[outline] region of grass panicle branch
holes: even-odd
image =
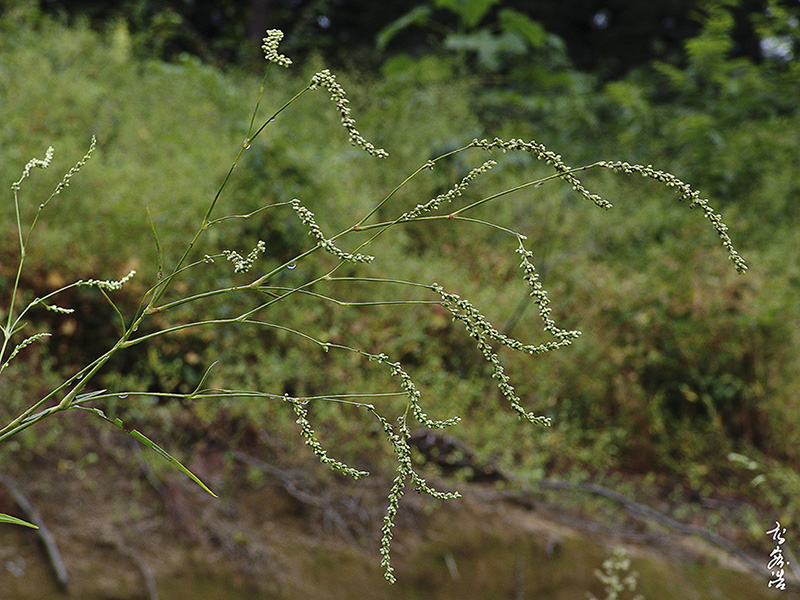
[[[21,175],[20,179],[13,183],[12,182],[11,189],[17,193],[21,188],[22,182],[30,176],[31,171],[35,168],[39,168],[44,169],[48,168],[52,161],[54,154],[54,148],[50,145],[46,151],[44,159],[31,158],[26,164]]]
[[[345,90],[337,81],[335,76],[327,68],[312,76],[308,89],[316,89],[320,87],[326,89],[330,95],[330,99],[335,105],[339,111],[342,124],[349,135],[349,140],[352,145],[360,147],[369,154],[377,158],[385,158],[389,154],[384,150],[376,147],[365,139],[355,126],[355,121],[352,116]]]
[[[292,207],[298,215],[301,221],[309,230],[309,234],[317,240],[319,246],[337,258],[345,262],[368,263],[374,260],[374,256],[366,255],[357,253],[353,254],[345,252],[334,245],[332,240],[326,238],[318,224],[316,223],[314,213],[301,204],[299,200],[294,199],[290,202]]]
[[[735,248],[728,232],[728,227],[723,221],[722,216],[714,211],[707,199],[701,198],[700,193],[678,178],[670,173],[654,169],[651,164],[646,166],[619,161],[602,161],[596,165],[618,172],[629,174],[638,174],[643,177],[664,183],[667,187],[675,189],[680,194],[679,200],[690,200],[689,209],[699,205],[705,217],[711,222],[736,269],[740,273],[747,272],[747,264]]]
[[[59,307],[52,299],[60,293],[77,285],[97,289],[113,307],[122,328],[119,338],[95,359],[23,409],[7,423],[0,425],[0,442],[57,413],[75,408],[87,410],[123,429],[121,420],[106,417],[99,406],[112,398],[177,398],[195,402],[215,398],[269,398],[290,404],[302,438],[321,463],[356,480],[369,474],[328,456],[313,428],[307,402],[334,402],[362,407],[378,420],[397,463],[381,531],[380,556],[386,579],[392,582],[391,543],[400,503],[408,486],[441,500],[456,498],[459,493],[434,490],[416,471],[410,445],[409,418],[435,430],[457,425],[459,417],[435,420],[422,409],[422,393],[405,367],[379,350],[377,354],[346,345],[348,340],[328,339],[320,325],[310,320],[297,327],[274,307],[300,299],[362,310],[375,306],[415,307],[421,305],[441,305],[462,324],[489,365],[499,391],[519,417],[535,425],[550,426],[550,418],[537,415],[525,408],[497,354],[503,347],[532,356],[571,345],[581,332],[559,328],[553,319],[549,298],[533,263],[533,252],[525,247],[526,236],[495,220],[466,217],[464,213],[522,189],[560,179],[570,184],[579,195],[606,210],[612,204],[588,189],[578,175],[592,166],[637,174],[665,183],[701,209],[719,235],[738,271],[745,272],[746,264],[734,248],[721,217],[691,187],[669,174],[647,167],[620,162],[601,162],[576,168],[568,166],[561,157],[536,141],[490,139],[477,140],[428,160],[368,209],[363,217],[333,237],[325,237],[314,213],[297,199],[284,199],[244,214],[214,215],[247,146],[306,91],[321,88],[328,92],[352,143],[376,158],[386,158],[387,152],[368,142],[356,127],[344,89],[327,69],[314,74],[306,88],[297,93],[254,130],[264,89],[263,82],[244,142],[201,217],[199,226],[177,260],[169,259],[150,220],[158,257],[158,267],[135,312],[127,318],[111,297],[137,273],[133,270],[119,279],[81,279],[25,304],[18,292],[31,232],[50,199],[63,191],[92,155],[97,141],[93,138],[88,152],[57,184],[54,192],[36,211],[27,236],[23,234],[19,193],[33,169],[49,167],[54,151],[49,147],[43,159],[33,159],[25,165],[21,178],[12,184],[17,219],[20,253],[0,349],[0,376],[27,345],[47,339],[49,332],[24,335],[29,310],[38,304],[58,314],[69,314],[72,309]],[[225,326],[260,328],[286,333],[325,352],[333,349],[350,351],[386,368],[400,389],[372,393],[332,392],[297,399],[282,391],[237,390],[206,386],[210,368],[192,392],[180,393],[140,390],[113,391],[93,389],[92,383],[113,357],[137,345],[195,329]],[[540,344],[526,344],[499,331],[475,304],[435,283],[397,278],[390,264],[382,273],[376,257],[358,252],[389,229],[423,221],[442,223],[465,221],[515,238],[522,277],[535,304],[545,333],[553,338]],[[492,158],[471,169],[451,189],[384,222],[366,222],[395,199],[395,195],[415,178],[446,158],[465,151],[528,152],[554,170],[553,174],[497,191],[445,214],[431,214],[466,194],[471,183],[497,165],[501,157]],[[277,207],[291,207],[315,242],[304,250],[273,247],[260,239],[246,256],[233,249],[219,249],[200,254],[195,244],[211,226],[224,221],[245,220]],[[199,291],[188,285],[172,285],[180,279],[191,280],[197,269],[204,269],[226,283],[231,278],[214,259],[223,257],[238,275],[255,272],[260,259],[280,259],[277,266],[243,284],[218,283]],[[278,52],[283,33],[269,30],[262,45],[267,62],[290,67],[293,61]],[[202,308],[220,296],[237,297],[236,312],[198,316],[202,311],[172,310],[189,306]],[[299,262],[317,259],[319,248],[336,258],[335,265],[321,275],[305,275],[320,269],[293,269]],[[125,430],[210,492],[196,476],[142,433]],[[373,301],[345,296],[359,283],[391,289],[389,301],[380,296]],[[369,230],[375,233],[348,253],[336,244],[345,237]],[[397,288],[433,293],[437,300],[399,297]],[[331,283],[344,288],[343,299],[323,288]],[[353,273],[346,277],[333,276],[345,264]],[[148,328],[136,333],[147,320]],[[398,412],[398,398],[405,400]]]
[[[553,167],[559,177],[570,183],[576,192],[599,207],[607,209],[612,208],[612,204],[598,195],[588,191],[579,178],[574,175],[575,170],[564,163],[560,155],[548,150],[544,145],[535,141],[524,141],[520,139],[513,139],[506,141],[496,137],[491,141],[485,139],[472,141],[471,146],[480,148],[487,151],[498,149],[504,152],[513,151],[523,151],[532,154],[538,159]]]
[[[460,494],[456,492],[441,492],[430,487],[424,478],[420,477],[413,466],[411,448],[408,441],[411,436],[405,421],[405,416],[399,417],[396,429],[387,419],[374,408],[370,408],[370,411],[380,423],[385,433],[387,439],[394,451],[397,461],[396,474],[389,492],[387,508],[383,520],[380,552],[381,558],[381,565],[384,570],[384,576],[389,583],[395,583],[394,569],[391,564],[391,543],[400,502],[408,485],[412,485],[416,491],[427,494],[439,500],[447,500],[459,498]],[[378,356],[374,358],[380,361],[383,357]]]
[[[369,475],[368,471],[362,471],[349,466],[337,460],[330,458],[317,438],[313,428],[308,419],[308,411],[305,405],[309,403],[309,399],[292,398],[287,395],[283,399],[292,405],[297,418],[296,423],[301,427],[301,434],[305,442],[319,459],[321,463],[338,472],[351,477],[356,480]]]
[[[231,250],[223,250],[222,254],[227,260],[233,264],[235,273],[246,273],[252,268],[256,261],[266,250],[266,245],[263,240],[259,240],[256,246],[250,251],[246,257],[242,257],[237,251]],[[213,258],[204,254],[204,261],[208,264],[213,263]]]
[[[419,204],[413,209],[405,213],[399,217],[398,221],[412,221],[427,213],[437,210],[443,204],[452,202],[455,198],[462,196],[465,190],[475,178],[487,172],[493,167],[497,165],[496,160],[487,160],[480,166],[472,169],[458,184],[446,192],[437,196],[423,204]],[[429,161],[430,168],[433,168],[433,163]]]

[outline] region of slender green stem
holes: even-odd
[[[154,392],[138,390],[124,390],[107,393],[106,392],[95,394],[88,398],[79,400],[73,406],[86,402],[116,398],[125,399],[141,396],[170,399],[203,400],[238,398],[256,398],[261,399],[266,398],[282,400],[286,394],[254,390],[215,388],[210,388],[192,393],[160,392]],[[346,402],[352,398],[371,398],[404,396],[405,392],[363,392],[361,393],[333,394],[323,394],[311,396],[303,396],[303,400],[323,400],[335,402]]]
[[[418,168],[399,184],[385,197],[361,219],[358,222],[351,230],[357,230],[361,229],[365,222],[393,197],[399,190],[420,173],[426,169],[431,169],[435,163],[445,158],[468,149],[473,146],[471,144],[448,152],[428,161]],[[338,235],[344,234],[344,231]],[[337,236],[331,239],[336,239]]]
[[[23,237],[18,194],[18,189],[13,190],[15,209],[17,229],[19,241],[20,255],[17,270],[12,288],[10,299],[6,325],[3,331],[3,342],[0,348],[0,364],[5,358],[7,349],[15,328],[18,321],[14,322],[14,315],[16,304],[16,299],[26,254],[25,246],[25,241]]]
[[[212,220],[209,222],[209,226],[232,219],[247,219],[271,208],[273,208],[290,205],[291,203],[287,201],[279,202],[263,206],[249,213],[243,214],[226,215]]]
[[[299,293],[334,303],[340,306],[355,307],[372,306],[414,304],[440,304],[440,301],[420,300],[415,300],[411,299],[405,300],[379,301],[369,301],[355,302],[343,301],[336,298],[308,290],[303,290],[294,288],[270,286],[269,290],[278,290],[293,291],[297,290]]]
[[[175,308],[179,306],[220,295],[252,289],[251,284],[246,284],[230,287],[217,289],[199,293],[189,296],[161,305],[152,307],[148,309],[148,314],[161,313]]]
[[[140,344],[140,343],[173,333],[189,329],[211,325],[216,325],[231,324],[241,322],[238,316],[231,318],[210,319],[190,322],[172,326],[152,332],[144,334],[138,337],[130,339],[126,339],[119,347],[123,349]]]
[[[385,283],[392,283],[420,287],[431,290],[433,289],[431,285],[417,282],[395,279],[387,278],[361,277],[327,277],[324,279],[331,281],[357,281],[362,282]]]
[[[453,213],[446,215],[429,215],[417,217],[416,220],[425,221],[444,220],[469,222],[478,224],[499,230],[512,235],[517,238],[528,239],[525,235],[495,223],[485,220],[467,217],[457,216]]]
[[[593,164],[575,168],[561,172],[545,177],[524,183],[491,195],[463,207],[451,213],[455,215],[471,210],[488,202],[532,186],[537,187],[548,181],[556,179],[561,179],[566,174],[570,174],[587,170],[600,164],[601,163],[593,163]]]
[[[255,319],[246,318],[236,321],[247,324],[252,324],[280,330],[292,333],[315,343],[325,349],[332,347],[330,343],[321,341],[314,337],[299,330],[293,328]]]
[[[312,88],[308,86],[295,95],[271,115],[253,134],[246,138],[216,192],[203,217],[201,226],[197,231],[173,269],[173,275],[180,269],[202,234],[212,223],[211,216],[223,191],[236,168],[242,155],[252,142],[266,127],[271,122],[303,94]],[[148,307],[154,306],[168,289],[170,279],[159,287],[148,303]],[[250,128],[252,129],[252,122]]]
[[[86,385],[91,378],[110,358],[119,349],[122,339],[116,345],[74,375],[63,382],[29,407],[6,425],[0,429],[0,441],[20,431],[20,425],[37,410],[47,402],[55,398],[72,384],[77,382],[75,387],[66,394],[64,398],[55,406],[50,408],[48,414],[70,408],[69,404]],[[125,333],[130,336],[130,331]],[[26,424],[23,429],[30,425]]]
[[[255,104],[250,123],[248,129],[247,137],[250,138],[261,101],[262,101],[266,83],[271,65],[268,61],[264,76],[261,82],[259,93],[257,100]]]

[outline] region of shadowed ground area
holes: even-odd
[[[638,591],[648,598],[756,600],[780,597],[767,587],[768,571],[756,575],[742,562],[703,540],[638,524],[620,514],[613,534],[608,523],[589,521],[566,492],[533,495],[480,484],[458,484],[465,497],[442,504],[413,494],[399,515],[393,555],[398,581],[393,587],[384,582],[377,549],[387,482],[379,479],[358,485],[332,477],[309,462],[302,470],[275,467],[237,450],[234,459],[217,449],[202,448],[190,464],[221,497],[215,500],[189,481],[174,477],[159,481],[144,460],[117,438],[99,434],[113,458],[83,465],[67,460],[39,459],[13,478],[53,536],[68,573],[67,595],[59,586],[35,531],[5,527],[0,545],[0,582],[5,598],[20,600],[92,599],[210,599],[352,598],[355,591],[363,598],[493,599],[544,598],[555,600],[584,598],[587,590],[603,598],[603,587],[594,574],[616,545],[625,547],[632,559],[632,570],[639,573]],[[0,511],[20,514],[8,491],[0,488]],[[253,464],[271,471],[256,479]],[[766,565],[767,556],[751,558]]]

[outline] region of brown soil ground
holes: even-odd
[[[377,475],[355,483],[324,472],[308,461],[289,468],[269,465],[270,474],[211,448],[200,448],[188,466],[220,495],[215,499],[175,471],[155,472],[122,435],[103,430],[93,442],[108,451],[90,464],[49,455],[5,471],[31,502],[54,537],[70,578],[65,590],[59,588],[35,531],[15,526],[0,526],[0,599],[5,600],[78,598],[82,600],[185,599],[383,598],[470,599],[584,599],[588,591],[604,599],[604,590],[595,573],[615,545],[627,548],[639,577],[638,591],[650,599],[679,598],[683,600],[788,598],[797,591],[778,592],[768,589],[766,564],[760,576],[705,542],[664,532],[619,537],[602,525],[581,520],[574,510],[541,498],[511,501],[492,486],[458,484],[465,497],[443,503],[409,492],[402,503],[392,550],[398,582],[391,587],[384,581],[378,552],[380,527],[389,485]],[[7,491],[0,486],[0,512],[23,516]]]

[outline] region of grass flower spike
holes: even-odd
[[[330,94],[330,99],[336,106],[340,112],[342,124],[349,134],[350,144],[361,147],[369,154],[378,158],[385,158],[389,154],[384,150],[376,147],[365,139],[355,126],[355,121],[350,115],[349,101],[346,97],[345,91],[342,87],[336,80],[335,76],[327,69],[317,73],[313,76],[309,85],[309,89],[315,89],[321,87],[327,90]]]
[[[51,146],[46,150],[45,159],[40,159],[32,158],[26,165],[20,179],[12,184],[11,188],[15,191],[19,191],[23,180],[27,178],[33,168],[39,168],[46,169],[50,164],[52,160],[54,152],[54,148]]]
[[[561,180],[596,207],[611,209],[611,203],[589,190],[581,178],[590,169],[642,175],[674,189],[709,220],[740,273],[747,268],[732,243],[722,218],[689,186],[672,175],[647,166],[601,161],[573,168],[539,142],[516,139],[473,139],[417,159],[420,166],[394,187],[360,187],[361,172],[340,177],[356,189],[334,190],[320,183],[331,180],[292,175],[307,167],[291,152],[281,159],[279,149],[302,145],[306,129],[288,121],[297,99],[313,89],[326,90],[352,145],[379,159],[389,155],[358,132],[345,91],[328,69],[317,72],[267,118],[258,112],[266,87],[266,75],[246,133],[227,172],[214,194],[199,208],[204,212],[187,244],[176,247],[177,226],[163,246],[150,217],[157,261],[151,264],[150,285],[137,304],[129,300],[145,286],[127,285],[128,294],[114,294],[137,273],[133,270],[119,280],[87,278],[52,284],[39,297],[22,287],[34,278],[23,272],[36,221],[48,218],[48,202],[65,189],[93,154],[97,140],[41,204],[23,205],[20,188],[33,169],[50,166],[54,149],[28,162],[12,187],[19,245],[16,274],[9,278],[10,303],[0,307],[0,373],[14,383],[19,374],[7,366],[28,347],[51,336],[29,317],[35,307],[77,321],[85,311],[62,307],[55,301],[103,301],[118,320],[118,338],[99,327],[106,347],[75,369],[71,360],[54,385],[43,390],[0,424],[0,443],[58,412],[82,408],[121,429],[214,495],[196,476],[147,436],[104,414],[100,403],[128,398],[197,401],[250,399],[282,404],[311,453],[333,471],[358,480],[370,474],[331,457],[317,436],[350,420],[354,409],[366,409],[370,430],[355,420],[346,431],[386,444],[394,463],[381,530],[380,561],[386,580],[394,582],[391,546],[401,500],[410,489],[443,501],[458,497],[456,491],[438,491],[421,476],[422,455],[415,448],[418,426],[435,431],[458,425],[460,416],[438,419],[428,416],[446,408],[470,415],[495,408],[485,401],[484,385],[522,421],[547,428],[553,419],[527,409],[528,386],[512,381],[501,358],[508,349],[531,357],[569,346],[581,332],[558,327],[523,232],[535,231],[536,217],[506,205],[518,191]],[[494,325],[507,307],[507,294],[484,295],[487,312],[468,299],[485,282],[500,289],[511,271],[503,262],[508,255],[513,259],[525,300],[536,307],[545,339],[536,345],[519,340],[511,325]],[[293,62],[278,51],[283,32],[268,29],[262,47],[267,62],[288,68]],[[493,233],[489,240],[468,237],[440,238],[428,231],[428,224],[455,229],[463,225]],[[630,562],[616,554],[600,579],[618,590]],[[368,381],[379,389],[348,389],[367,381],[360,371],[366,358],[389,375]],[[140,388],[139,368],[124,371],[126,387],[119,390],[121,357],[135,362],[146,356],[147,373]],[[272,412],[263,422],[260,404],[244,412],[248,427],[276,427]],[[512,151],[533,154],[546,174],[526,172],[533,159],[498,166]],[[342,213],[320,223],[337,226],[327,237],[310,207],[332,207]],[[450,340],[450,317],[464,339],[477,347],[474,360]],[[333,169],[351,169],[353,151],[340,139]],[[318,363],[303,353],[307,347],[313,352],[349,351],[359,365],[320,355]],[[228,186],[239,163],[255,173],[231,194]],[[236,236],[253,249],[216,249],[220,238]],[[417,372],[427,369],[446,380],[418,387]],[[257,135],[287,138],[247,152]],[[168,352],[149,351],[164,338],[177,338]],[[209,376],[212,367],[227,358],[233,363],[222,374]],[[240,328],[268,332],[268,336],[236,337]],[[224,228],[251,218],[241,235]],[[201,378],[185,367],[210,362]],[[514,447],[513,432],[501,431],[503,446]],[[238,415],[220,413],[221,424],[238,422]],[[288,128],[266,127],[282,114]],[[353,209],[365,215],[355,222],[343,221]],[[447,287],[432,282],[434,272],[447,277]],[[390,242],[384,232],[411,232]],[[224,327],[224,335],[192,335]],[[148,346],[147,354],[131,354],[128,348]],[[414,310],[400,321],[392,311]],[[222,387],[235,377],[242,389]],[[246,213],[238,215],[240,197],[246,199]],[[427,397],[451,395],[439,405]],[[526,305],[522,302],[509,323],[514,323]],[[30,227],[23,227],[23,215],[33,214]],[[314,114],[307,117],[314,127],[322,125]],[[252,278],[231,276],[258,270]],[[458,376],[464,385],[447,387]],[[499,210],[476,210],[490,203]],[[392,361],[384,350],[402,357]],[[368,246],[375,256],[359,253]],[[81,295],[63,293],[78,287]],[[525,169],[523,182],[514,179]]]
[[[278,48],[280,41],[284,38],[284,34],[281,30],[274,29],[266,31],[266,36],[263,40],[262,50],[264,51],[266,60],[284,67],[287,68],[292,64],[292,60],[282,54],[278,54]]]

